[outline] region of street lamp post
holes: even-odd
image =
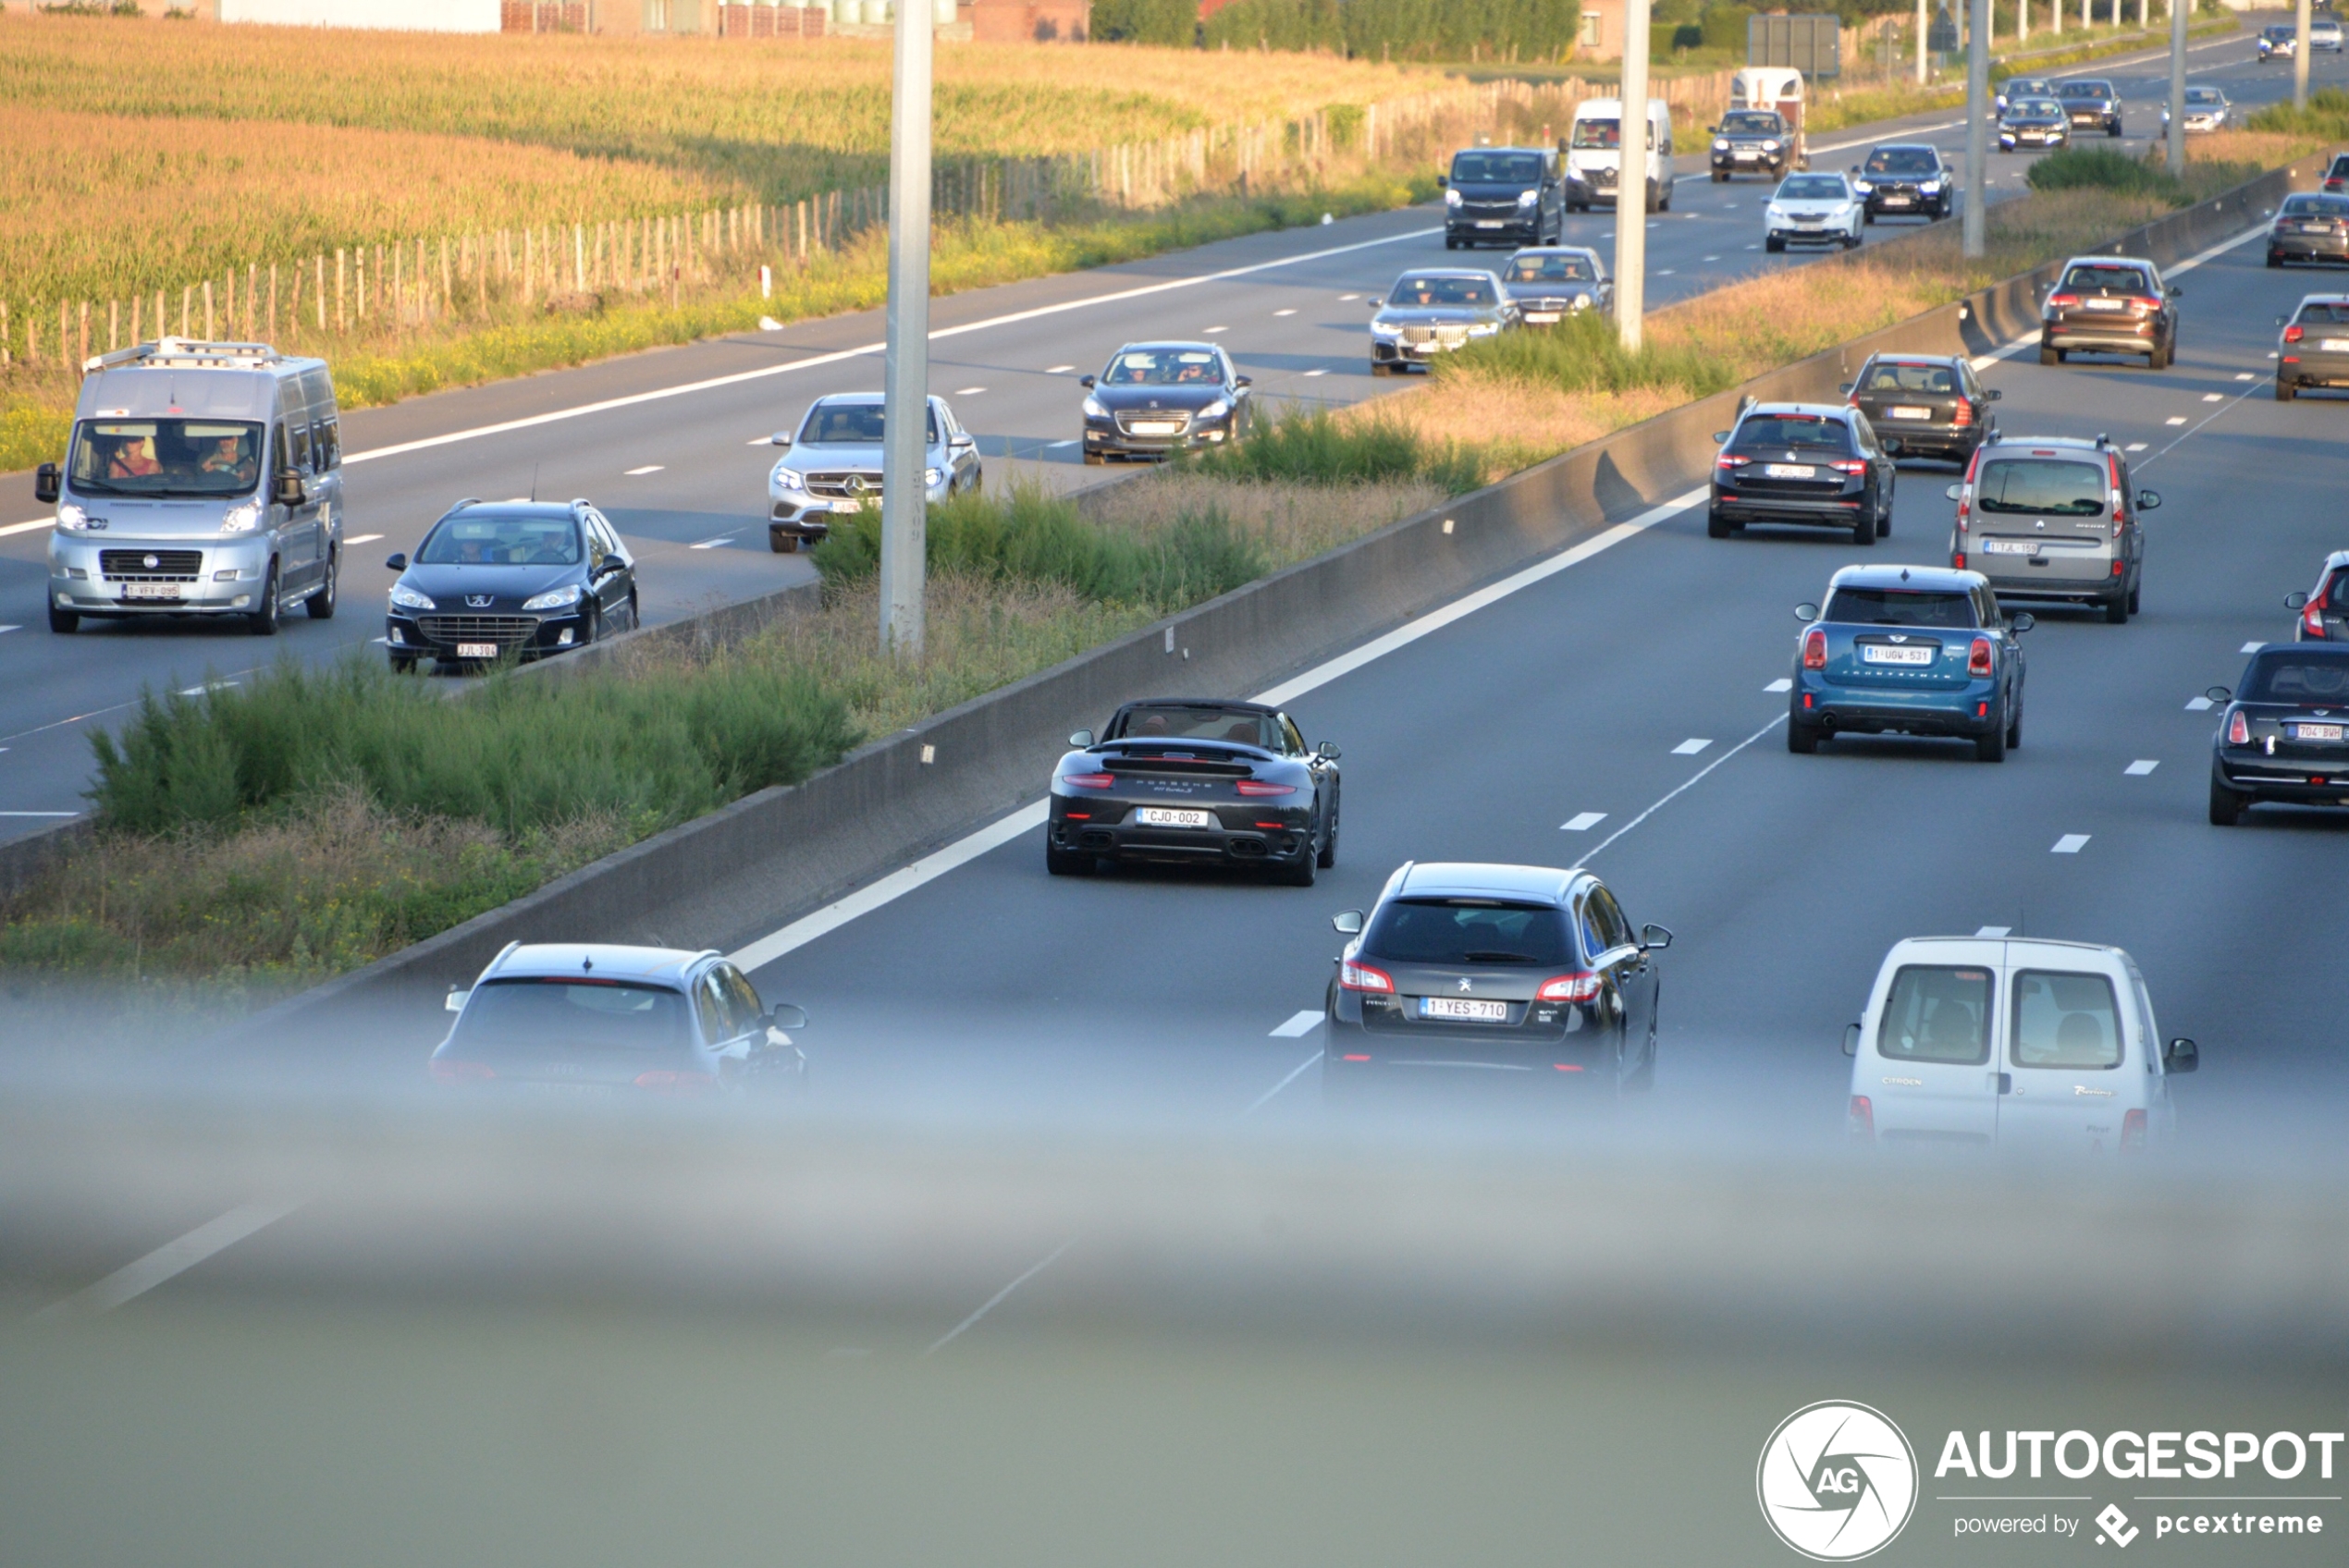
[[[929,0],[897,0],[891,153],[881,546],[879,567],[879,634],[882,650],[918,658],[923,648],[926,547],[927,404],[931,175],[932,22]]]
[[[1626,0],[1619,98],[1618,168],[1616,190],[1615,298],[1618,336],[1625,349],[1638,349],[1642,337],[1646,205],[1648,65],[1650,39],[1650,0]]]
[[[1962,252],[1968,258],[1979,258],[1985,253],[1986,239],[1986,188],[1987,163],[1987,45],[1991,0],[1974,0],[1968,55]]]
[[[2311,15],[2311,0],[2297,0],[2295,10],[2296,36],[2294,63],[2294,105],[2296,110],[2305,110],[2307,104],[2310,55],[2309,32]]]
[[[2183,176],[2185,166],[2184,126],[2185,54],[2188,15],[2188,0],[2170,0],[2171,46],[2169,97],[2170,122],[2167,132],[2167,167],[2171,176]]]

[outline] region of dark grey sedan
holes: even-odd
[[[1982,387],[1966,357],[1877,353],[1863,363],[1854,381],[1840,387],[1853,405],[1864,413],[1887,451],[1898,458],[1936,458],[1962,462],[1998,433],[1988,404],[2001,397],[1998,390]]]
[[[2123,135],[2122,102],[2116,84],[2105,79],[2080,79],[2059,83],[2056,94],[2074,129],[2103,129],[2110,138]]]
[[[1375,375],[1395,373],[1519,325],[1520,312],[1499,278],[1489,270],[1457,268],[1421,268],[1406,272],[1384,298],[1372,298],[1371,373]]]
[[[1206,342],[1146,342],[1126,344],[1114,353],[1101,374],[1083,377],[1084,461],[1097,465],[1113,458],[1163,459],[1177,450],[1221,445],[1245,436],[1252,420],[1251,378],[1237,373],[1223,349]]]
[[[1612,309],[1615,291],[1599,254],[1590,248],[1559,246],[1522,250],[1510,259],[1503,272],[1504,286],[1519,311],[1521,324],[1528,325],[1552,325],[1579,311],[1595,309],[1603,312]]]

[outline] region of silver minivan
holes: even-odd
[[[2097,606],[2112,624],[2122,624],[2139,609],[2145,545],[2138,515],[2161,505],[2157,492],[2133,489],[2127,458],[2101,435],[2094,439],[2009,435],[1977,447],[1963,481],[1946,490],[1958,506],[1950,546],[1952,566],[1983,573],[2000,600],[2048,600]]]
[[[2149,994],[2134,960],[2119,948],[2050,939],[1978,936],[1903,939],[1884,959],[1862,1020],[1848,1027],[1843,1048],[1853,1059],[1847,1124],[1858,1142],[1894,1145],[2001,1144],[2089,1154],[2140,1151],[2175,1131],[2167,1076],[2196,1069],[2195,1042],[2176,1038],[2161,1048]]]
[[[343,537],[338,413],[330,374],[323,360],[286,356],[264,344],[195,341],[167,337],[88,361],[65,466],[43,464],[36,472],[36,498],[57,506],[49,548],[49,623],[53,632],[73,632],[81,619],[168,615],[237,619],[258,635],[274,634],[282,611],[299,603],[319,620],[334,615]]]

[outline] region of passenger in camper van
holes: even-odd
[[[107,477],[117,479],[147,477],[161,472],[162,465],[155,456],[153,438],[149,436],[133,436],[125,438],[117,443],[108,461]]]

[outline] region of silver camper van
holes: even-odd
[[[264,344],[192,341],[167,337],[87,361],[67,461],[37,470],[36,497],[57,506],[49,548],[49,623],[53,632],[72,632],[82,619],[167,615],[235,618],[258,635],[274,634],[282,610],[299,603],[319,620],[334,615],[343,529],[338,418],[331,378],[323,360],[285,356]]]

